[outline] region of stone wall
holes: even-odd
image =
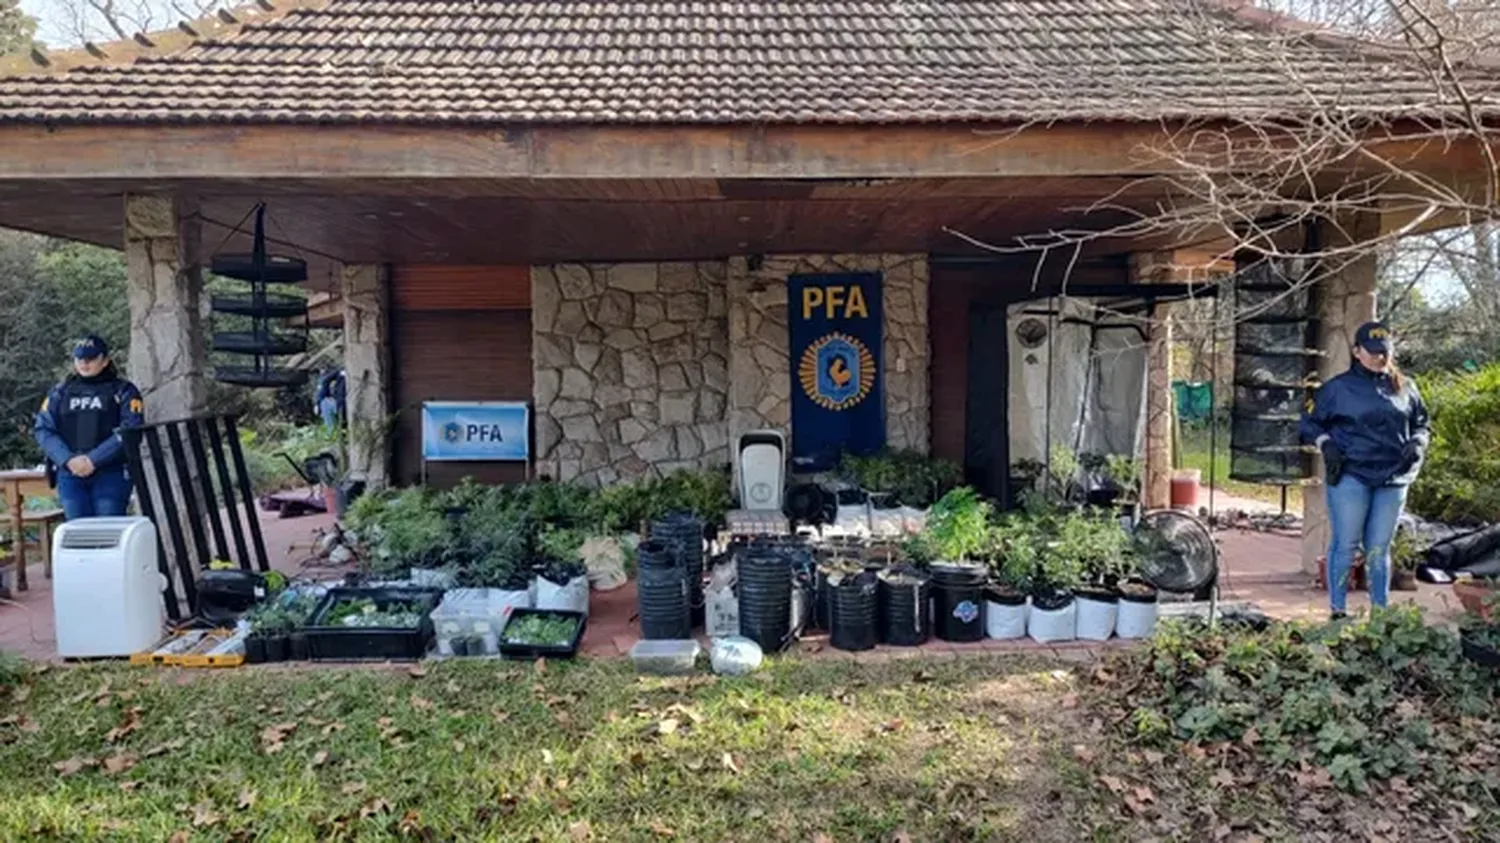
[[[564,481],[604,484],[657,472],[727,463],[729,457],[725,416],[729,379],[725,263],[719,262],[688,263],[536,266],[532,271],[532,313],[537,472]]]
[[[883,276],[884,336],[882,349],[888,444],[896,448],[910,448],[927,453],[930,439],[930,399],[928,319],[928,269],[925,255],[800,255],[767,256],[754,271],[744,257],[729,260],[729,435],[732,443],[745,431],[772,427],[790,435],[790,373],[786,278],[790,275],[809,273],[880,272]]]

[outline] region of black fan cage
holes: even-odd
[[[1316,346],[1317,320],[1308,262],[1302,258],[1272,258],[1245,256],[1237,260],[1235,280],[1235,369],[1230,438],[1230,478],[1238,481],[1283,486],[1301,484],[1312,475],[1311,452],[1299,440],[1300,415],[1317,384],[1317,364],[1321,353]]]

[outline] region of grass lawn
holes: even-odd
[[[1356,693],[1318,700],[1290,683],[1305,659],[1287,636],[1247,645],[1179,631],[1155,648],[1083,665],[1025,657],[899,660],[871,663],[783,657],[749,678],[638,678],[624,660],[519,665],[484,661],[344,670],[271,667],[215,672],[100,666],[45,670],[0,702],[0,768],[7,774],[0,804],[0,840],[199,840],[886,841],[1191,841],[1500,839],[1500,811],[1473,796],[1494,781],[1500,720],[1434,713],[1428,761],[1452,782],[1478,782],[1462,799],[1456,785],[1374,778],[1360,794],[1336,789],[1333,776],[1351,776],[1350,762],[1334,762],[1332,776],[1309,738],[1274,734],[1317,715],[1356,730],[1361,710],[1382,725],[1428,710],[1422,698]],[[1162,659],[1170,656],[1185,690],[1164,695]],[[1275,702],[1246,705],[1246,701],[1289,699],[1295,721],[1279,720]],[[1218,664],[1275,681],[1246,685]],[[1173,721],[1200,739],[1166,738]],[[1264,674],[1274,660],[1286,665],[1284,674]],[[1391,632],[1368,632],[1371,648]],[[1479,779],[1447,776],[1472,769]],[[1389,738],[1371,735],[1376,751]]]
[[[220,840],[225,839],[632,840],[1089,839],[1088,824],[1068,782],[1088,779],[1068,749],[1078,738],[1072,676],[1033,662],[981,660],[860,665],[842,661],[784,661],[749,679],[638,679],[622,661],[512,665],[490,662],[448,663],[413,672],[398,668],[331,670],[259,668],[214,673],[119,667],[54,668],[36,679],[0,730],[0,768],[8,772],[0,812],[0,839]]]

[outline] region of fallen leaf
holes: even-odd
[[[376,798],[361,808],[359,813],[361,818],[367,818],[391,811],[393,807],[389,802],[382,798]]]
[[[914,677],[915,681],[924,683],[933,681],[935,677],[931,671],[924,669],[917,671]]]
[[[40,724],[36,721],[26,716],[22,715],[19,721],[18,727],[21,732],[29,734],[35,734],[41,730]]]
[[[652,821],[648,827],[651,832],[658,836],[667,838],[676,837],[676,831],[665,825],[658,821]]]
[[[547,662],[545,658],[538,658],[535,662],[535,669],[540,674],[545,674],[547,667]]]
[[[54,763],[53,768],[64,777],[74,775],[86,768],[97,766],[98,761],[92,758],[73,757],[61,762]]]
[[[570,825],[568,831],[570,839],[574,841],[588,841],[591,837],[591,828],[589,823],[585,820],[581,820]]]
[[[409,668],[407,672],[410,677],[414,679],[420,679],[428,675],[428,670],[420,665],[414,665]]]
[[[219,823],[223,818],[214,810],[214,805],[206,800],[194,806],[192,824],[196,828],[210,828]]]
[[[1480,810],[1466,802],[1459,802],[1458,806],[1468,821],[1472,821],[1476,819],[1480,816]]]
[[[699,758],[693,758],[684,763],[685,765],[690,772],[697,773],[702,772],[706,765],[703,759]]]
[[[322,734],[326,736],[345,730],[347,726],[343,723],[338,721],[332,721],[322,728]]]
[[[541,752],[543,763],[549,765],[553,764],[554,756],[550,749],[543,749]]]
[[[498,723],[505,723],[511,716],[511,712],[505,711],[494,711],[493,714],[494,720]]]
[[[179,830],[171,835],[167,843],[189,843],[191,837],[190,832],[183,830]]]
[[[325,750],[319,750],[313,757],[309,767],[316,769],[326,764],[329,758],[329,752]]]
[[[657,732],[662,735],[669,735],[676,732],[680,722],[674,718],[668,718],[660,721],[657,725]]]
[[[118,785],[121,791],[127,793],[133,793],[141,787],[142,783],[143,782],[136,780],[122,782]]]
[[[1099,778],[1100,782],[1113,793],[1118,794],[1122,793],[1125,789],[1125,783],[1116,777],[1108,775],[1101,775]]]
[[[821,832],[813,834],[812,843],[834,843],[833,838],[826,834]]]
[[[1072,751],[1075,757],[1079,760],[1085,763],[1092,763],[1096,758],[1095,752],[1085,745],[1081,744],[1073,745]]]
[[[444,687],[446,691],[451,694],[458,694],[462,692],[462,687],[456,680],[449,680]]]
[[[554,788],[559,791],[563,791],[567,789],[570,783],[570,779],[566,777],[562,777],[555,780],[553,784]]]
[[[1233,773],[1227,770],[1221,769],[1212,777],[1211,782],[1221,787],[1231,787],[1235,786],[1237,780]]]
[[[455,740],[453,743],[453,747],[456,753],[463,753],[466,749],[466,743],[461,740]]]
[[[261,731],[260,738],[267,754],[276,754],[283,749],[286,738],[298,728],[298,724],[294,722],[288,722],[269,726]]]
[[[1164,753],[1150,750],[1146,750],[1141,754],[1146,763],[1154,766],[1162,764],[1165,759]]]
[[[107,775],[116,775],[127,771],[136,765],[137,761],[134,755],[126,753],[118,753],[105,759],[102,766]]]
[[[1251,748],[1255,747],[1258,743],[1260,739],[1258,731],[1252,727],[1245,732],[1241,739],[1241,743],[1245,746]]]
[[[637,750],[632,752],[629,758],[631,765],[637,769],[642,769],[647,765],[647,759],[641,751]]]
[[[722,766],[734,773],[738,774],[742,772],[742,768],[731,753],[726,752],[722,755],[721,762]]]
[[[895,732],[901,730],[904,725],[904,721],[900,719],[895,719],[882,724],[880,728],[882,732]]]
[[[416,709],[424,711],[429,710],[433,708],[433,703],[423,697],[417,696],[413,696],[411,699],[411,705]]]
[[[257,800],[257,793],[253,790],[247,788],[241,790],[236,803],[239,810],[247,810],[254,806]]]
[[[127,713],[124,721],[119,725],[109,730],[105,736],[106,743],[114,743],[139,729],[141,725],[140,716],[143,711],[140,707],[134,707]]]
[[[364,782],[348,782],[341,788],[341,792],[345,795],[356,795],[364,791],[367,786]]]
[[[892,839],[892,843],[912,843],[912,837],[908,832],[903,829],[895,832]]]

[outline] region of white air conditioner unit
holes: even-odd
[[[740,509],[744,510],[781,512],[783,504],[786,439],[779,430],[758,430],[745,433],[740,437],[738,451]]]
[[[162,636],[165,613],[162,576],[157,565],[157,532],[151,521],[141,517],[82,518],[64,523],[55,531],[53,549],[53,598],[58,655],[64,658],[120,657],[151,649]]]

